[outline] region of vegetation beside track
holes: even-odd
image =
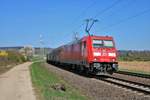
[[[122,71],[134,73],[144,74],[148,75],[146,74],[150,75],[150,51],[146,50],[148,51],[144,50],[143,51],[131,50],[120,50],[118,51],[119,57],[118,55],[119,65],[119,70]]]
[[[120,50],[118,51],[119,55],[118,60],[121,61],[150,61],[150,51],[145,51],[147,50],[142,51],[130,50]]]
[[[87,97],[84,96],[80,94],[77,90],[72,87],[67,83],[55,74],[47,70],[45,66],[44,68],[44,63],[40,62],[36,62],[32,64],[30,68],[31,72],[32,80],[33,84],[38,95],[38,98],[44,100],[87,100]],[[59,87],[62,87],[60,90]]]
[[[120,60],[119,65],[119,70],[121,71],[123,71],[135,73],[139,74],[137,73],[141,74],[145,74],[150,75],[150,61],[144,62],[146,61],[131,61],[133,62],[127,61],[123,61],[121,62]]]
[[[17,52],[13,51],[0,51],[0,74],[5,72],[14,66],[18,64],[22,63],[26,61],[25,57],[21,54]]]
[[[39,55],[35,56],[33,56],[31,60],[33,62],[44,61],[43,57],[42,57]]]

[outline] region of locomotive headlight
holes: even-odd
[[[101,53],[99,52],[94,52],[93,55],[96,56],[101,56]]]
[[[116,53],[108,53],[108,56],[116,57]]]

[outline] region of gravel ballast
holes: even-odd
[[[119,87],[105,82],[99,80],[94,78],[91,78],[79,75],[72,72],[70,72],[66,70],[56,67],[53,65],[52,65],[45,63],[45,67],[49,69],[48,70],[53,72],[55,73],[62,78],[71,85],[80,91],[85,95],[89,97],[90,100],[150,100],[150,96],[144,96],[143,94],[134,92],[130,90],[122,88]]]
[[[128,80],[135,82],[146,84],[146,85],[150,85],[150,79],[146,78],[141,78],[136,76],[126,75],[122,74],[114,73],[112,76],[123,79]]]

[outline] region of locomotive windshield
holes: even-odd
[[[114,47],[113,42],[112,40],[98,40],[94,39],[93,42],[93,46],[94,48],[107,47]]]

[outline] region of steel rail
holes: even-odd
[[[150,95],[150,85],[148,85],[144,84],[131,81],[118,78],[110,76],[106,77],[108,78],[98,78],[101,80],[112,84],[127,88],[127,89],[131,89],[131,90],[143,93],[146,95]]]
[[[139,77],[143,78],[150,79],[150,75],[146,74],[137,73],[124,71],[119,71],[115,72],[115,73],[127,75]]]

